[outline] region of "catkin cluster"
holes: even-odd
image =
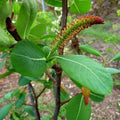
[[[55,45],[54,50],[58,49],[59,53],[64,49],[64,45],[65,46],[68,44],[69,40],[70,40],[77,35],[80,31],[85,29],[86,28],[90,27],[91,25],[98,24],[104,24],[104,20],[101,18],[97,16],[89,15],[91,16],[83,16],[78,18],[73,21],[72,21],[70,25],[68,25],[62,29],[60,33],[58,33],[58,35],[53,42],[54,47]]]

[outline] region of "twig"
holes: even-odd
[[[82,54],[81,49],[79,47],[79,41],[77,37],[75,36],[73,40],[72,39],[71,48],[76,50],[78,54]]]
[[[36,120],[40,120],[40,115],[38,107],[38,99],[37,99],[35,91],[31,83],[29,83],[30,90],[32,90],[34,97],[32,95],[32,100],[31,98],[32,101],[30,102],[34,103],[34,104],[35,108],[34,106],[35,112]]]
[[[29,85],[32,91],[35,98],[36,98],[36,94],[34,89],[31,83],[29,83]]]
[[[6,27],[9,33],[13,36],[16,41],[21,41],[22,40],[18,33],[16,28],[13,24],[10,18],[8,16],[6,19]]]
[[[67,21],[67,15],[68,11],[67,4],[67,0],[62,0],[62,13],[61,26],[62,30],[66,25]]]
[[[52,77],[53,76],[49,74],[48,71],[45,71],[45,72],[48,76],[50,79],[51,80],[52,80],[54,84],[56,80]]]
[[[28,104],[24,103],[24,105],[31,106],[34,108],[35,106],[31,104]]]
[[[30,94],[30,98],[31,102],[34,107],[34,112],[36,119],[37,120],[38,120],[38,118],[36,112],[34,100],[31,89],[31,85],[29,83],[28,85],[28,91]]]
[[[36,97],[38,99],[45,90],[46,88],[45,86],[43,89]]]
[[[69,99],[60,103],[60,106],[64,105],[64,104],[69,102],[72,98]]]
[[[60,103],[60,106],[64,105],[64,104],[69,102],[71,99],[77,95],[83,94],[81,92],[76,94],[73,96],[73,97],[67,100]]]

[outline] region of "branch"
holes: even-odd
[[[34,97],[35,98],[36,98],[36,94],[34,89],[31,83],[29,83],[29,85],[33,93]]]
[[[52,67],[55,69],[56,75],[55,90],[55,107],[54,114],[52,118],[53,120],[57,120],[58,114],[59,114],[60,106],[60,89],[61,83],[62,69],[59,64],[55,65]],[[61,29],[62,29],[66,26],[67,20],[67,11],[68,13],[67,8],[67,0],[62,0],[62,16],[61,25]],[[63,55],[63,49],[59,48],[57,49],[60,49],[61,52],[59,52],[59,55]]]
[[[43,89],[36,97],[38,99],[45,90],[46,88],[45,86]]]
[[[60,66],[58,68],[57,64],[55,68],[56,76],[56,81],[54,85],[55,87],[55,109],[53,117],[53,120],[57,120],[58,114],[59,114],[60,106],[60,90],[61,82],[62,70]]]
[[[62,13],[61,26],[61,30],[63,30],[66,25],[67,21],[67,15],[68,11],[67,6],[67,0],[62,0]],[[60,47],[58,49],[60,55],[64,55],[63,54],[64,49]]]
[[[48,75],[49,79],[53,81],[53,83],[54,85],[56,81],[52,76],[52,75],[47,72],[49,71],[45,71],[46,74]],[[64,89],[62,85],[60,85],[60,87],[64,92],[65,93],[67,94],[66,90]]]
[[[75,36],[73,40],[72,39],[71,48],[76,50],[78,54],[82,54],[81,49],[79,47],[79,41],[77,37]]]
[[[79,93],[78,93],[71,98],[67,100],[60,103],[60,107],[61,106],[67,103],[74,97],[77,95],[79,95],[83,93],[81,92]]]
[[[54,84],[56,81],[52,76],[52,75],[49,74],[48,71],[45,71],[45,72],[48,76],[50,79],[51,80],[52,80]]]
[[[28,104],[24,103],[24,105],[35,107],[34,105],[30,104]]]
[[[18,33],[16,28],[13,24],[10,18],[8,16],[6,19],[6,27],[9,33],[13,36],[16,41],[21,41],[22,40]]]
[[[38,99],[37,99],[35,91],[31,83],[29,83],[29,87],[31,91],[32,90],[34,97],[34,99],[32,96],[32,103],[33,103],[35,107],[34,106],[35,112],[36,120],[40,120],[40,115],[38,107]]]
[[[72,98],[69,99],[60,103],[60,107],[61,106],[69,102]]]

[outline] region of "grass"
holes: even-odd
[[[105,42],[108,41],[112,41],[114,39],[116,41],[120,41],[119,39],[120,37],[114,30],[112,27],[112,21],[105,21],[105,24],[95,25],[92,26],[87,29],[86,29],[82,31],[81,30],[81,35],[88,37],[90,37],[94,38],[98,40],[104,40]]]

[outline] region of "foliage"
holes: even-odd
[[[55,97],[55,111],[53,117],[52,116],[46,117],[48,116],[41,117],[41,120],[50,120],[51,118],[60,120],[65,116],[68,120],[79,119],[89,120],[91,113],[91,106],[88,98],[96,102],[102,102],[105,96],[111,93],[113,85],[112,77],[111,75],[116,73],[120,73],[118,69],[106,68],[102,64],[84,55],[64,55],[64,49],[67,45],[69,46],[73,38],[80,32],[84,29],[96,24],[104,24],[104,20],[100,17],[91,15],[77,18],[68,25],[63,26],[62,30],[59,25],[61,16],[61,11],[57,13],[56,11],[52,12],[42,12],[38,11],[38,7],[37,0],[23,0],[23,2],[2,1],[6,4],[10,2],[9,6],[16,15],[10,18],[8,13],[3,15],[4,19],[7,17],[6,22],[6,26],[0,27],[0,51],[4,52],[0,57],[2,60],[0,64],[0,70],[5,63],[7,67],[8,71],[0,76],[1,79],[15,72],[19,73],[21,75],[19,79],[18,85],[21,86],[20,89],[15,90],[6,94],[3,99],[0,100],[0,104],[6,101],[12,102],[0,108],[0,120],[4,119],[10,112],[10,120],[16,120],[23,119],[21,120],[32,119],[40,119],[40,113],[43,109],[44,112],[44,105],[39,105],[38,100],[46,89],[53,89],[53,93]],[[91,6],[90,0],[70,0],[68,6],[70,7],[69,11],[73,13],[77,13],[81,14],[86,13],[90,10]],[[83,91],[77,95],[70,98],[68,90],[61,85],[62,71],[63,70],[78,88]],[[79,42],[76,42],[77,49],[82,50],[87,53],[95,55],[103,58],[101,53],[97,50],[87,45],[79,45]],[[62,0],[45,0],[47,5],[55,7],[62,7]],[[38,84],[42,84],[43,88],[40,88],[38,95],[32,83]],[[120,58],[119,54],[111,60],[116,60]],[[27,104],[28,96],[31,100],[31,104]],[[28,92],[26,92],[26,84],[28,87]],[[5,11],[5,9],[3,6],[2,10]],[[7,27],[7,31],[3,28]],[[12,19],[15,23],[13,25]],[[65,111],[62,114],[62,110]]]

